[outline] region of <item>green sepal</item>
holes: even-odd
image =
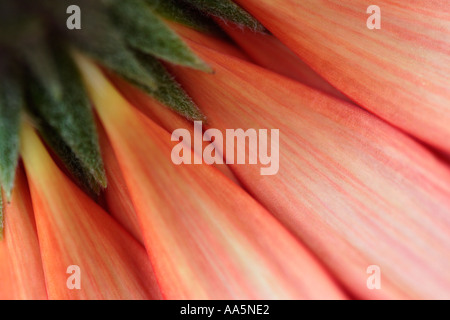
[[[55,48],[53,51],[53,58],[58,68],[58,73],[63,92],[60,100],[54,100],[47,89],[41,85],[38,81],[30,81],[30,96],[32,101],[29,108],[35,117],[43,119],[41,126],[45,129],[47,124],[52,130],[45,131],[52,132],[59,137],[79,161],[81,166],[93,177],[99,186],[105,188],[107,184],[106,176],[100,151],[94,118],[90,102],[83,86],[80,75],[74,63],[68,53],[63,48]],[[62,160],[73,161],[70,157],[63,157]]]
[[[155,80],[149,74],[145,72],[128,47],[126,42],[121,33],[109,17],[107,8],[98,0],[77,0],[71,1],[67,0],[51,1],[47,0],[47,6],[52,13],[57,25],[60,26],[59,32],[62,40],[69,43],[92,58],[105,67],[113,71],[125,79],[133,83],[137,83],[149,89],[155,89],[156,85]],[[67,5],[76,4],[82,9],[82,28],[79,30],[67,30],[66,23],[67,16],[65,12]]]
[[[158,82],[158,88],[155,90],[146,92],[166,106],[183,116],[192,121],[199,120],[205,120],[205,116],[201,112],[197,106],[181,86],[166,69],[162,63],[157,59],[151,56],[137,53],[137,57],[146,70],[151,73]]]
[[[130,46],[138,50],[174,64],[185,66],[204,71],[211,72],[211,68],[192,51],[177,34],[166,25],[162,19],[157,16],[143,0],[129,0],[125,1],[119,0],[103,0],[108,4],[118,28],[121,29],[123,34]]]
[[[93,176],[89,170],[84,167],[84,166],[72,150],[63,140],[57,132],[41,118],[35,114],[32,117],[34,124],[41,136],[47,144],[62,162],[64,166],[74,179],[76,184],[89,195],[94,199],[98,198],[103,188]]]
[[[49,45],[45,28],[41,21],[36,19],[27,21],[28,26],[26,30],[22,30],[22,40],[16,44],[17,51],[28,67],[39,81],[46,87],[55,99],[60,99],[62,92],[56,68]]]
[[[20,141],[20,125],[21,111],[23,106],[24,100],[22,85],[20,78],[20,72],[15,66],[14,61],[3,56],[0,67],[0,181],[7,198],[9,201],[14,184],[15,175],[19,157]]]
[[[266,29],[250,14],[234,2],[230,0],[182,0],[188,3],[195,7],[199,10],[203,12],[218,18],[235,23],[236,24],[243,27],[249,28],[254,31],[265,32]]]

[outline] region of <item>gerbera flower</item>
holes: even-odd
[[[450,298],[450,170],[446,155],[450,151],[447,122],[450,118],[449,62],[450,16],[440,2],[427,4],[379,1],[383,14],[382,29],[367,29],[366,2],[269,0],[221,1],[177,0],[121,0],[35,1],[19,0],[0,3],[0,179],[2,191],[0,217],[0,299],[359,299]],[[231,131],[245,135],[235,146]],[[268,164],[275,168],[266,176]]]

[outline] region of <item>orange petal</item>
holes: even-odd
[[[150,97],[145,93],[135,87],[134,87],[116,75],[110,74],[110,79],[119,91],[131,104],[139,109],[144,114],[169,132],[172,132],[180,127],[190,131],[192,137],[194,134],[194,128],[192,123],[155,100]],[[230,179],[237,184],[240,184],[230,169],[226,164],[214,164],[213,166],[219,170]],[[203,142],[204,148],[209,142]]]
[[[439,298],[450,297],[450,187],[450,170],[421,145],[363,110],[271,72],[196,44],[193,49],[216,71],[214,75],[173,67],[174,73],[208,118],[208,125],[223,131],[227,129],[280,129],[280,172],[273,176],[261,176],[259,165],[229,165],[242,184],[262,203],[313,249],[317,254],[351,291],[360,298],[434,297]],[[381,290],[369,290],[366,285],[368,276],[366,271],[369,265],[380,265],[384,281]]]
[[[309,0],[237,0],[240,4],[253,14],[276,36],[293,50],[310,66],[339,90],[365,108],[433,146],[450,153],[450,51],[450,7],[446,1],[395,1],[381,0],[374,3],[363,0],[346,1],[336,0],[325,1]],[[370,30],[365,24],[370,15],[365,12],[372,3],[378,5],[381,10],[381,30]]]
[[[101,147],[102,155],[105,166],[106,175],[107,175],[108,186],[104,192],[105,201],[108,208],[108,212],[138,241],[143,244],[143,239],[137,216],[130,198],[129,192],[124,179],[112,147],[106,133],[99,122],[97,126],[99,137],[99,142]]]
[[[38,300],[47,299],[47,294],[38,240],[30,196],[25,175],[22,168],[18,168],[16,176],[16,180],[10,204],[5,203],[5,222],[4,239],[0,244],[2,270],[0,278],[0,299],[29,300]]]
[[[54,163],[41,141],[29,125],[25,125],[22,131],[22,154],[30,186],[43,263],[49,299],[135,299],[158,298],[159,292],[154,281],[152,270],[144,249],[105,212],[69,180]],[[68,284],[77,284],[74,278],[68,279],[72,276],[80,275],[81,289],[69,289]],[[79,266],[80,273],[68,273],[68,266]]]
[[[164,296],[169,299],[268,298],[343,298],[342,294],[324,270],[307,250],[260,205],[241,189],[214,168],[206,165],[176,166],[171,162],[171,149],[173,145],[170,135],[136,110],[124,99],[117,92],[96,67],[79,56],[78,62],[83,72],[90,94],[115,150],[140,221],[148,251]]]
[[[242,29],[232,25],[220,23],[222,27],[245,52],[259,65],[267,69],[281,74],[341,99],[349,101],[350,100],[321,77],[299,58],[298,56],[272,35],[253,32],[246,29]]]
[[[9,263],[8,264],[9,258],[7,247],[5,241],[0,241],[0,262],[1,260],[0,267],[0,300],[11,300],[15,298],[12,293],[15,289],[11,279]]]

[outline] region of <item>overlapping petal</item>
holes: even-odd
[[[340,290],[314,257],[278,222],[261,206],[246,193],[213,167],[204,165],[188,166],[176,166],[171,160],[171,148],[174,144],[170,140],[170,135],[136,110],[119,95],[98,69],[82,57],[77,57],[93,101],[110,139],[121,167],[143,230],[146,246],[164,297],[170,299],[193,298],[199,299],[212,298],[344,298]]]
[[[23,169],[19,168],[16,175],[16,180],[10,203],[4,203],[5,207],[5,224],[4,237],[0,244],[0,299],[6,299],[23,300],[36,299],[38,300],[47,299],[47,294],[36,228],[31,200],[27,182]]]
[[[232,37],[254,62],[265,68],[286,76],[341,99],[346,100],[349,99],[345,96],[321,77],[304,62],[298,56],[275,37],[268,34],[251,32],[247,30],[243,30],[232,25],[222,24],[223,29]],[[209,49],[213,47],[208,44]]]
[[[150,97],[141,91],[127,83],[115,75],[111,75],[111,80],[124,97],[134,106],[137,108],[147,116],[169,132],[172,132],[177,129],[182,128],[188,130],[193,138],[195,131],[194,126],[187,120]],[[228,166],[224,164],[214,164],[214,166],[235,183],[240,184]],[[209,143],[203,140],[203,148],[207,146]],[[203,132],[197,132],[197,134],[203,135]],[[198,151],[194,150],[199,156]]]
[[[144,248],[139,244],[115,221],[66,177],[55,164],[37,135],[29,125],[25,125],[22,131],[22,155],[30,187],[44,269],[49,299],[141,299],[160,298],[160,293],[153,276],[152,268]],[[69,278],[72,274],[78,277],[80,287],[74,289],[68,283],[77,284],[76,278]],[[74,265],[78,270],[69,268]]]
[[[450,81],[450,8],[445,1],[394,1],[382,0],[375,3],[365,0],[298,1],[294,0],[238,0],[237,2],[258,18],[267,28],[301,57],[305,62],[337,88],[365,108],[429,144],[450,154]],[[366,26],[369,16],[366,12],[371,5],[377,5],[381,11],[381,30],[371,30]]]
[[[99,138],[102,154],[105,164],[106,175],[108,180],[108,187],[104,192],[104,198],[107,205],[108,211],[135,239],[142,243],[143,243],[143,239],[138,219],[131,200],[127,186],[110,142],[103,128],[99,122],[98,124]],[[141,92],[140,93],[146,96],[148,96]]]
[[[232,170],[247,189],[306,243],[356,296],[363,298],[434,297],[450,297],[450,279],[448,271],[450,267],[450,170],[417,142],[360,108],[322,94],[303,85],[243,61],[199,45],[192,44],[195,49],[215,70],[215,76],[173,67],[174,73],[208,118],[208,127],[222,129],[280,129],[280,172],[274,176],[260,176],[260,166],[231,165]],[[381,266],[383,282],[382,290],[369,290],[366,285],[367,268],[372,265]]]

